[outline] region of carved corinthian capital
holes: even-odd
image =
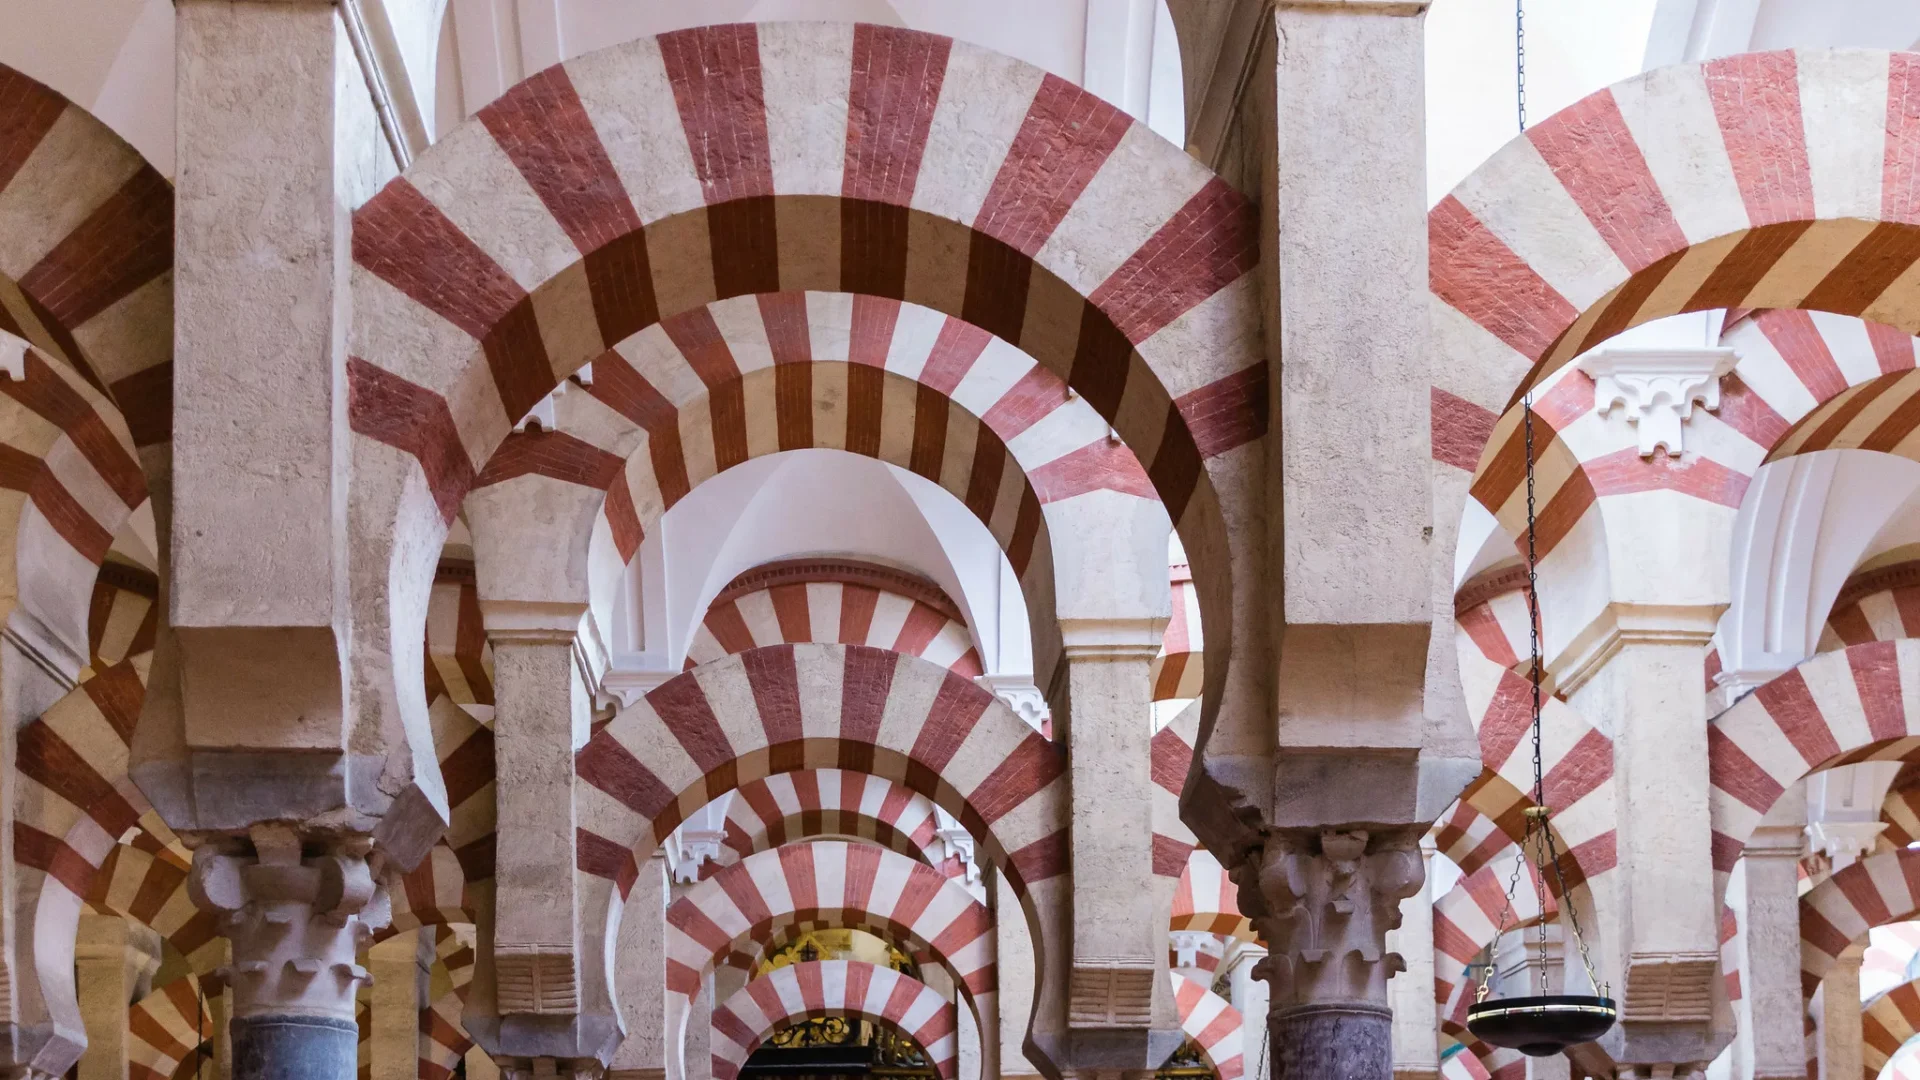
[[[1371,1003],[1385,1006],[1387,978],[1406,966],[1399,955],[1385,952],[1384,934],[1400,924],[1399,901],[1419,891],[1424,873],[1416,830],[1370,831],[1361,829],[1289,830],[1269,829],[1261,846],[1232,872],[1243,908],[1272,951],[1256,971],[1271,983],[1270,1008],[1275,1013],[1295,1006],[1322,1003]]]
[[[283,1013],[331,1014],[353,1020],[357,987],[370,976],[355,958],[375,931],[390,920],[390,903],[378,855],[367,837],[305,838],[291,826],[264,823],[251,829],[251,844],[235,839],[210,842],[196,850],[188,887],[197,905],[220,916],[222,932],[232,943],[233,963],[228,971],[236,1017]]]

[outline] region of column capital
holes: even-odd
[[[353,1020],[357,988],[370,974],[355,959],[374,931],[391,921],[390,901],[384,880],[384,855],[375,851],[370,837],[305,835],[285,823],[254,825],[249,841],[233,838],[205,844],[195,851],[188,892],[197,905],[221,917],[221,931],[233,944],[233,964],[222,972],[234,990],[234,1016],[311,1012]]]
[[[1425,876],[1418,845],[1419,829],[1373,829],[1336,826],[1317,829],[1266,829],[1261,847],[1231,871],[1243,908],[1271,951],[1255,974],[1266,976],[1272,988],[1270,1010],[1273,1015],[1298,1008],[1348,1004],[1385,1008],[1387,979],[1406,967],[1402,957],[1385,949],[1385,933],[1400,926],[1400,901],[1418,892]]]
[[[1720,379],[1732,370],[1739,356],[1732,349],[1719,347],[1609,348],[1596,351],[1579,362],[1579,369],[1594,379],[1594,406],[1603,417],[1620,407],[1637,432],[1638,453],[1649,458],[1658,448],[1665,447],[1669,455],[1677,459],[1683,450],[1684,430],[1697,402],[1710,412],[1720,406]]]

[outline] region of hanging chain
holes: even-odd
[[[1608,989],[1599,982],[1580,923],[1577,904],[1571,901],[1544,791],[1541,619],[1537,590],[1537,517],[1535,463],[1535,421],[1531,387],[1522,399],[1525,460],[1526,516],[1526,593],[1529,621],[1530,646],[1528,675],[1531,695],[1533,790],[1533,806],[1526,809],[1520,856],[1516,859],[1494,936],[1496,944],[1507,928],[1525,859],[1531,854],[1536,862],[1535,887],[1538,906],[1537,937],[1541,960],[1537,973],[1539,994],[1547,996],[1547,935],[1548,869],[1554,876],[1555,893],[1562,904],[1590,984],[1603,997]],[[1527,128],[1524,0],[1515,0],[1516,78],[1516,107],[1519,130],[1524,134]],[[1490,954],[1481,975],[1475,1001],[1486,1000],[1494,965]]]

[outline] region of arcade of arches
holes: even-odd
[[[1920,1076],[1920,56],[1920,11],[1869,0],[1611,0],[1528,10],[1531,127],[1514,124],[1512,8],[1459,0],[12,0],[0,12],[0,1076],[36,1080],[728,1080],[795,1076],[1084,1080],[1820,1080]],[[1613,996],[1621,1018],[1600,1041],[1529,1059],[1468,1032],[1471,1002],[1536,988]],[[1548,804],[1562,870],[1543,883],[1522,844],[1537,799]]]

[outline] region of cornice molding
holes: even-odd
[[[1725,604],[1671,605],[1617,602],[1606,606],[1553,660],[1550,667],[1558,673],[1556,696],[1571,696],[1627,645],[1705,646],[1713,637]]]
[[[1833,604],[1832,611],[1838,611],[1870,595],[1900,588],[1920,586],[1920,560],[1910,560],[1884,566],[1855,575],[1844,584]]]
[[[1527,567],[1523,564],[1493,568],[1470,579],[1455,592],[1454,611],[1456,620],[1469,611],[1507,593],[1524,591],[1527,584]]]

